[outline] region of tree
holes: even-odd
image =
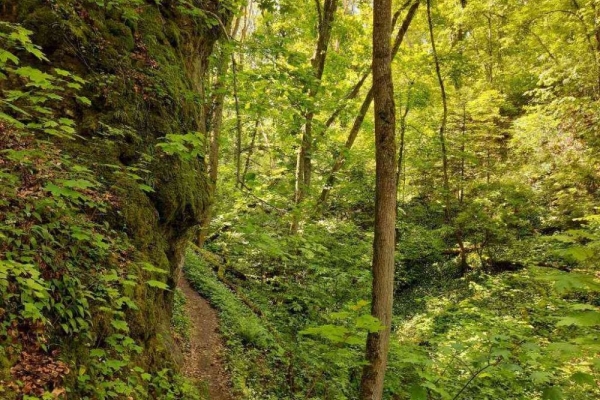
[[[336,158],[327,178],[325,185],[322,190],[317,203],[320,208],[323,208],[331,190],[336,181],[336,175],[344,166],[346,159],[346,155],[352,148],[373,100],[374,92],[372,86],[367,93],[359,111],[355,118],[343,150]],[[420,4],[420,0],[417,0],[411,5],[405,18],[396,36],[392,50],[392,61],[397,54],[412,21]],[[351,93],[347,98],[352,98],[357,94],[367,76],[366,74],[357,84]],[[402,10],[402,8],[395,13],[392,26],[394,26]],[[334,120],[340,109],[338,109],[327,122],[326,125],[330,125],[330,121]],[[407,2],[403,8],[407,7],[411,2]]]
[[[233,55],[234,45],[231,39],[236,37],[240,24],[241,18],[237,17],[232,27],[230,32],[226,32],[227,39],[221,43],[221,51],[217,61],[215,81],[212,91],[211,105],[208,107],[209,111],[206,116],[206,120],[210,122],[207,131],[207,135],[209,144],[208,159],[208,169],[212,194],[213,198],[217,189],[219,160],[220,154],[219,149],[219,145],[223,120],[223,115],[226,92],[224,81],[228,71],[229,63],[229,58],[231,58],[232,64],[236,63]],[[201,222],[197,238],[197,245],[201,248],[204,244],[212,217],[212,211],[210,205]],[[237,179],[236,186],[240,180],[239,174],[240,164],[239,151],[238,150],[237,167]],[[240,123],[238,123],[237,134],[241,141],[241,132]],[[231,68],[236,68],[233,64]],[[237,112],[239,122],[239,111],[238,114]],[[237,90],[235,94],[237,97]]]
[[[325,0],[323,6],[321,6],[321,0],[317,0],[316,4],[318,15],[318,35],[316,49],[311,61],[312,71],[312,75],[306,91],[311,102],[315,100],[319,91],[320,83],[323,76],[334,19],[338,4],[338,0]],[[296,177],[294,197],[294,201],[297,207],[303,200],[305,195],[311,184],[312,164],[313,121],[315,116],[314,104],[310,104],[304,115],[304,128],[301,145],[298,151],[296,167]],[[291,231],[296,232],[298,228],[298,218],[296,215],[292,222]]]
[[[372,268],[373,274],[371,314],[381,322],[384,328],[377,332],[369,333],[366,348],[366,356],[368,363],[363,370],[359,397],[363,400],[377,400],[382,398],[384,377],[386,368],[391,330],[393,295],[396,205],[396,192],[397,188],[396,173],[395,109],[391,65],[391,56],[392,52],[390,40],[392,27],[391,14],[391,0],[375,0],[373,19],[373,78],[375,125],[376,167],[375,234],[373,246],[374,250]]]

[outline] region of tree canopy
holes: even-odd
[[[103,399],[206,399],[205,382],[195,382],[179,373],[190,332],[177,283],[182,275],[219,313],[232,394],[238,399],[362,399],[425,400],[496,399],[583,400],[600,398],[600,3],[596,0],[398,0],[246,0],[3,0],[0,11],[0,397],[11,399],[60,398]],[[381,374],[382,394],[365,389],[370,378]],[[388,287],[394,304],[390,314],[379,305]],[[389,347],[377,341],[389,335]]]

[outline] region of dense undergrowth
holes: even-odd
[[[562,235],[527,237],[513,245],[513,259],[520,261],[521,270],[490,274],[481,265],[477,267],[477,255],[470,259],[471,271],[460,278],[460,263],[450,255],[428,261],[427,252],[417,250],[439,240],[435,235],[401,239],[399,245],[394,333],[386,382],[386,397],[397,399],[453,399],[457,398],[498,399],[588,399],[597,396],[598,362],[597,311],[600,286],[594,279],[598,226],[592,222],[580,230],[596,238],[582,247],[590,258],[581,255],[581,247]],[[361,371],[365,333],[378,325],[368,317],[370,234],[348,221],[323,220],[317,224],[307,223],[300,235],[290,237],[283,228],[278,232],[271,211],[252,206],[225,214],[222,229],[207,246],[213,254],[187,254],[186,273],[196,288],[221,311],[229,350],[228,359],[240,398],[257,399],[329,399],[356,398],[358,377]],[[570,265],[568,272],[549,265]],[[569,256],[573,251],[580,255],[579,261]],[[531,249],[524,256],[521,246]],[[544,259],[549,266],[539,268]]]

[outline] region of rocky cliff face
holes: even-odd
[[[109,210],[94,219],[108,223],[112,230],[125,234],[135,248],[134,258],[168,271],[163,278],[171,289],[175,287],[182,261],[185,244],[195,226],[201,221],[210,200],[203,159],[161,150],[160,144],[168,143],[166,137],[200,131],[204,128],[202,101],[204,75],[212,49],[230,15],[220,0],[199,1],[85,0],[2,0],[0,4],[0,20],[20,24],[33,32],[32,41],[41,47],[49,61],[40,61],[27,55],[21,62],[43,70],[58,68],[75,73],[86,81],[80,92],[91,104],[68,100],[62,101],[55,112],[77,122],[77,136],[75,140],[50,139],[60,150],[91,170],[112,195]],[[144,350],[139,358],[146,365],[160,364],[170,357],[168,327],[172,298],[172,291],[148,290],[141,286],[133,291],[140,311],[128,313],[130,336],[143,343]]]

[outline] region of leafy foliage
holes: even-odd
[[[321,2],[274,1],[118,0],[56,0],[35,11],[32,1],[18,3],[31,12],[27,27],[0,21],[0,353],[0,396],[65,396],[83,398],[200,398],[196,389],[148,353],[166,348],[143,330],[173,303],[172,334],[185,346],[189,329],[180,292],[172,289],[189,228],[205,217],[208,190],[199,190],[207,160],[213,182],[212,221],[200,253],[188,252],[184,271],[194,286],[220,311],[235,392],[242,399],[357,399],[366,335],[382,327],[368,312],[375,174],[372,114],[369,109],[372,7],[368,1],[340,1],[333,23],[322,76],[315,76],[316,49],[323,32]],[[421,7],[410,25],[393,65],[399,148],[396,279],[393,337],[384,397],[394,399],[585,399],[599,397],[598,332],[600,325],[598,266],[600,250],[600,143],[598,139],[600,98],[599,14],[596,0],[517,2],[494,0],[486,2],[432,2],[433,27],[445,89],[443,100],[429,42],[429,26]],[[303,137],[308,137],[311,180],[297,181]],[[413,3],[409,2],[395,15],[398,30]],[[447,105],[447,125],[439,137],[443,103]],[[46,57],[31,35],[54,54]],[[153,301],[165,299],[155,311]]]
[[[24,90],[4,90],[0,128],[0,254],[0,349],[2,353],[3,382],[0,388],[3,397],[17,394],[23,398],[55,398],[66,394],[80,398],[182,398],[184,389],[192,395],[191,388],[180,382],[169,369],[150,373],[136,361],[144,347],[130,336],[131,322],[139,310],[136,298],[145,279],[163,271],[147,263],[139,263],[138,254],[126,236],[111,229],[104,219],[118,200],[91,170],[63,152],[55,142],[44,140],[44,136],[75,139],[76,126],[72,119],[62,117],[56,104],[72,98],[85,104],[77,92],[85,82],[68,71],[55,68],[52,75],[29,66],[14,68],[20,63],[21,51],[46,61],[39,48],[30,42],[30,32],[19,26],[2,22],[0,38],[4,49],[0,62],[3,81],[23,84]],[[167,289],[163,282],[149,279],[148,286]]]

